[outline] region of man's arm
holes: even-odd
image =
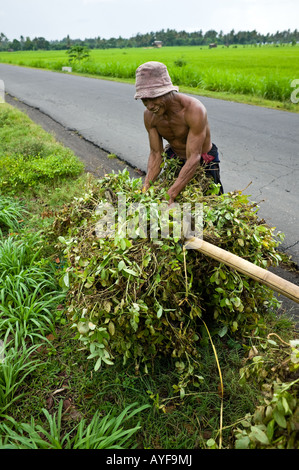
[[[151,181],[154,182],[160,173],[161,171],[162,156],[163,148],[163,142],[161,137],[155,127],[151,127],[150,121],[145,114],[145,126],[148,132],[150,149],[150,155],[149,153],[147,172],[145,179],[144,186],[144,190],[148,189]]]
[[[193,177],[200,162],[202,152],[202,148],[205,141],[207,130],[207,117],[205,108],[201,107],[196,107],[190,112],[186,113],[185,119],[187,124],[189,127],[189,131],[186,144],[186,162],[180,172],[174,184],[169,188],[168,192],[169,198],[170,196],[169,204],[173,203],[175,199],[178,195],[185,187]]]

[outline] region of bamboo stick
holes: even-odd
[[[201,239],[193,237],[185,241],[185,247],[188,249],[194,249],[202,253],[219,261],[257,281],[266,285],[275,291],[292,300],[297,303],[299,303],[299,286],[296,285],[282,278],[267,270],[257,266],[256,265],[214,245]]]

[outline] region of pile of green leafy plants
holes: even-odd
[[[244,366],[240,370],[240,383],[243,384],[249,381],[256,384],[261,389],[261,399],[253,414],[247,414],[234,429],[235,449],[299,449],[299,404],[298,400],[299,382],[299,339],[284,341],[277,333],[270,333],[267,338],[262,340],[250,349],[248,356],[244,362]]]
[[[89,187],[83,195],[64,207],[57,216],[53,226],[53,231],[64,251],[66,266],[60,283],[68,290],[68,314],[78,332],[78,337],[95,361],[95,370],[104,364],[112,365],[115,357],[123,357],[124,364],[129,360],[135,362],[137,370],[142,366],[147,371],[157,356],[168,356],[185,379],[197,381],[195,371],[200,369],[200,348],[204,329],[209,328],[212,336],[217,334],[223,337],[228,334],[234,338],[241,338],[245,334],[262,334],[265,327],[264,316],[277,308],[277,301],[272,290],[203,255],[199,251],[185,249],[183,237],[173,236],[176,220],[170,216],[170,233],[168,237],[153,238],[135,225],[137,237],[127,238],[123,218],[119,216],[119,196],[125,197],[127,215],[134,204],[165,210],[163,203],[167,200],[167,190],[178,174],[179,162],[173,159],[164,169],[159,179],[145,194],[142,190],[142,179],[132,179],[126,170],[117,174],[109,174]],[[256,205],[249,202],[248,197],[239,192],[217,196],[218,189],[204,173],[200,167],[197,174],[177,199],[178,203],[201,203],[203,210],[203,238],[229,251],[263,267],[278,263],[280,258],[277,251],[280,236],[258,218]],[[97,226],[103,216],[105,204],[113,208],[115,224],[110,225],[114,236],[98,236]],[[126,217],[125,224],[136,224],[138,209]],[[146,221],[150,224],[150,217],[147,210]]]

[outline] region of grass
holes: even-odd
[[[299,78],[299,46],[264,46],[260,47],[246,46],[240,46],[227,48],[223,46],[213,49],[206,47],[192,46],[164,47],[160,49],[148,48],[111,49],[105,50],[91,50],[89,60],[72,63],[73,72],[95,76],[134,82],[136,69],[141,63],[151,60],[156,60],[166,63],[173,81],[183,91],[222,98],[271,106],[298,112],[298,104],[291,103],[291,93],[295,90],[290,86],[293,80]],[[0,52],[0,62],[4,62],[19,65],[61,71],[63,65],[67,65],[68,60],[65,51],[29,51],[25,52]]]
[[[200,344],[201,370],[197,383],[188,388],[183,398],[176,392],[174,386],[181,378],[168,357],[156,359],[152,373],[147,373],[129,362],[124,366],[122,360],[116,358],[114,367],[104,367],[95,373],[93,361],[87,359],[88,351],[82,350],[71,327],[72,323],[67,313],[64,298],[66,293],[60,286],[61,271],[65,262],[63,253],[59,251],[53,230],[56,212],[72,204],[74,196],[80,198],[93,182],[92,176],[82,173],[78,175],[53,176],[49,173],[48,177],[34,179],[31,187],[24,181],[16,185],[14,175],[6,179],[5,193],[0,191],[0,215],[2,234],[0,238],[0,375],[0,449],[79,448],[90,449],[122,447],[132,449],[205,449],[216,446],[219,437],[221,402],[219,391],[220,379],[213,348],[206,334]],[[240,384],[240,370],[251,347],[260,342],[252,336],[241,341],[213,336],[224,384],[223,421],[223,448],[234,448],[232,429],[248,414],[253,415],[261,399],[261,391],[256,379]],[[5,115],[6,125],[10,130],[5,141],[1,140],[1,155],[11,155],[17,145],[22,149],[22,128],[24,133],[24,142],[32,149],[35,143],[43,144],[43,152],[51,154],[56,143],[37,126],[30,122],[25,115],[4,104],[0,109],[0,120]],[[278,319],[273,314],[267,318],[267,331],[275,331],[286,340],[294,334],[292,323],[285,317]],[[275,356],[274,365],[283,361]],[[31,140],[27,128],[31,128]],[[75,164],[77,159],[72,155]]]
[[[18,221],[22,218],[23,214],[23,210],[22,206],[19,201],[17,201],[12,198],[3,196],[0,200],[0,235],[5,231],[11,230],[12,231],[16,229],[18,225]]]
[[[122,449],[127,443],[132,441],[132,436],[141,428],[139,424],[130,429],[123,429],[123,424],[132,418],[135,414],[140,412],[147,408],[147,405],[131,410],[136,404],[129,405],[117,417],[112,411],[102,418],[98,410],[88,424],[83,418],[76,427],[67,433],[64,432],[63,419],[63,401],[61,400],[58,407],[58,411],[52,415],[47,409],[43,409],[47,425],[36,424],[33,418],[30,424],[24,423],[19,424],[15,420],[11,419],[10,420],[17,432],[9,426],[3,426],[6,432],[6,436],[3,440],[2,448],[7,449],[111,449]]]
[[[36,185],[44,180],[48,181],[71,176],[78,176],[83,171],[83,165],[73,154],[70,150],[57,143],[53,137],[42,130],[39,126],[33,125],[32,121],[26,116],[21,117],[17,111],[9,109],[5,104],[1,104],[0,133],[1,144],[0,165],[0,188],[6,192],[13,191],[18,187],[31,187]]]

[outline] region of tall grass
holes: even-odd
[[[5,437],[0,438],[0,449],[123,449],[129,447],[134,448],[133,436],[140,428],[139,423],[132,427],[125,427],[128,421],[132,420],[135,414],[140,413],[150,405],[137,407],[137,403],[127,406],[118,416],[113,411],[102,417],[100,411],[97,411],[89,423],[84,419],[73,429],[66,434],[63,428],[63,401],[60,401],[58,411],[52,416],[45,408],[43,411],[46,418],[46,425],[40,425],[35,423],[32,418],[30,424],[24,423],[19,424],[12,418],[8,419],[6,423],[0,423],[0,434]]]
[[[57,287],[57,282],[52,268],[50,264],[42,259],[38,259],[41,248],[39,241],[39,237],[35,235],[25,239],[21,239],[10,237],[0,241],[0,333],[9,331],[12,336],[16,330],[17,326],[21,328],[24,337],[29,337],[33,342],[37,338],[45,337],[49,331],[53,331],[55,307],[62,301],[64,295]]]
[[[7,412],[12,405],[24,395],[20,390],[20,388],[28,375],[41,365],[38,359],[31,359],[31,357],[37,348],[37,345],[27,347],[23,341],[20,342],[20,337],[18,336],[11,340],[8,340],[8,331],[2,344],[3,350],[2,357],[0,361],[0,416]]]
[[[4,238],[0,241],[0,280],[2,281],[8,275],[18,275],[23,270],[34,268],[37,259],[41,249],[41,233],[36,233],[34,234],[27,234],[26,239],[19,238],[16,236],[11,236]]]
[[[18,229],[21,220],[25,213],[24,207],[22,207],[20,201],[16,201],[14,198],[5,196],[0,194],[0,237],[3,233],[7,233],[9,230],[13,231]]]
[[[223,46],[211,50],[206,47],[192,46],[182,46],[180,47],[162,47],[161,49],[143,48],[96,50],[92,50],[88,60],[72,63],[73,71],[98,76],[134,80],[136,68],[142,63],[151,60],[157,60],[165,63],[175,84],[196,89],[247,95],[283,102],[288,101],[293,90],[290,85],[295,78],[299,78],[299,46],[265,46],[261,47],[241,46],[227,48]],[[0,53],[0,61],[33,67],[44,68],[54,70],[61,70],[62,66],[67,64],[68,59],[64,51],[29,51],[31,52]]]

